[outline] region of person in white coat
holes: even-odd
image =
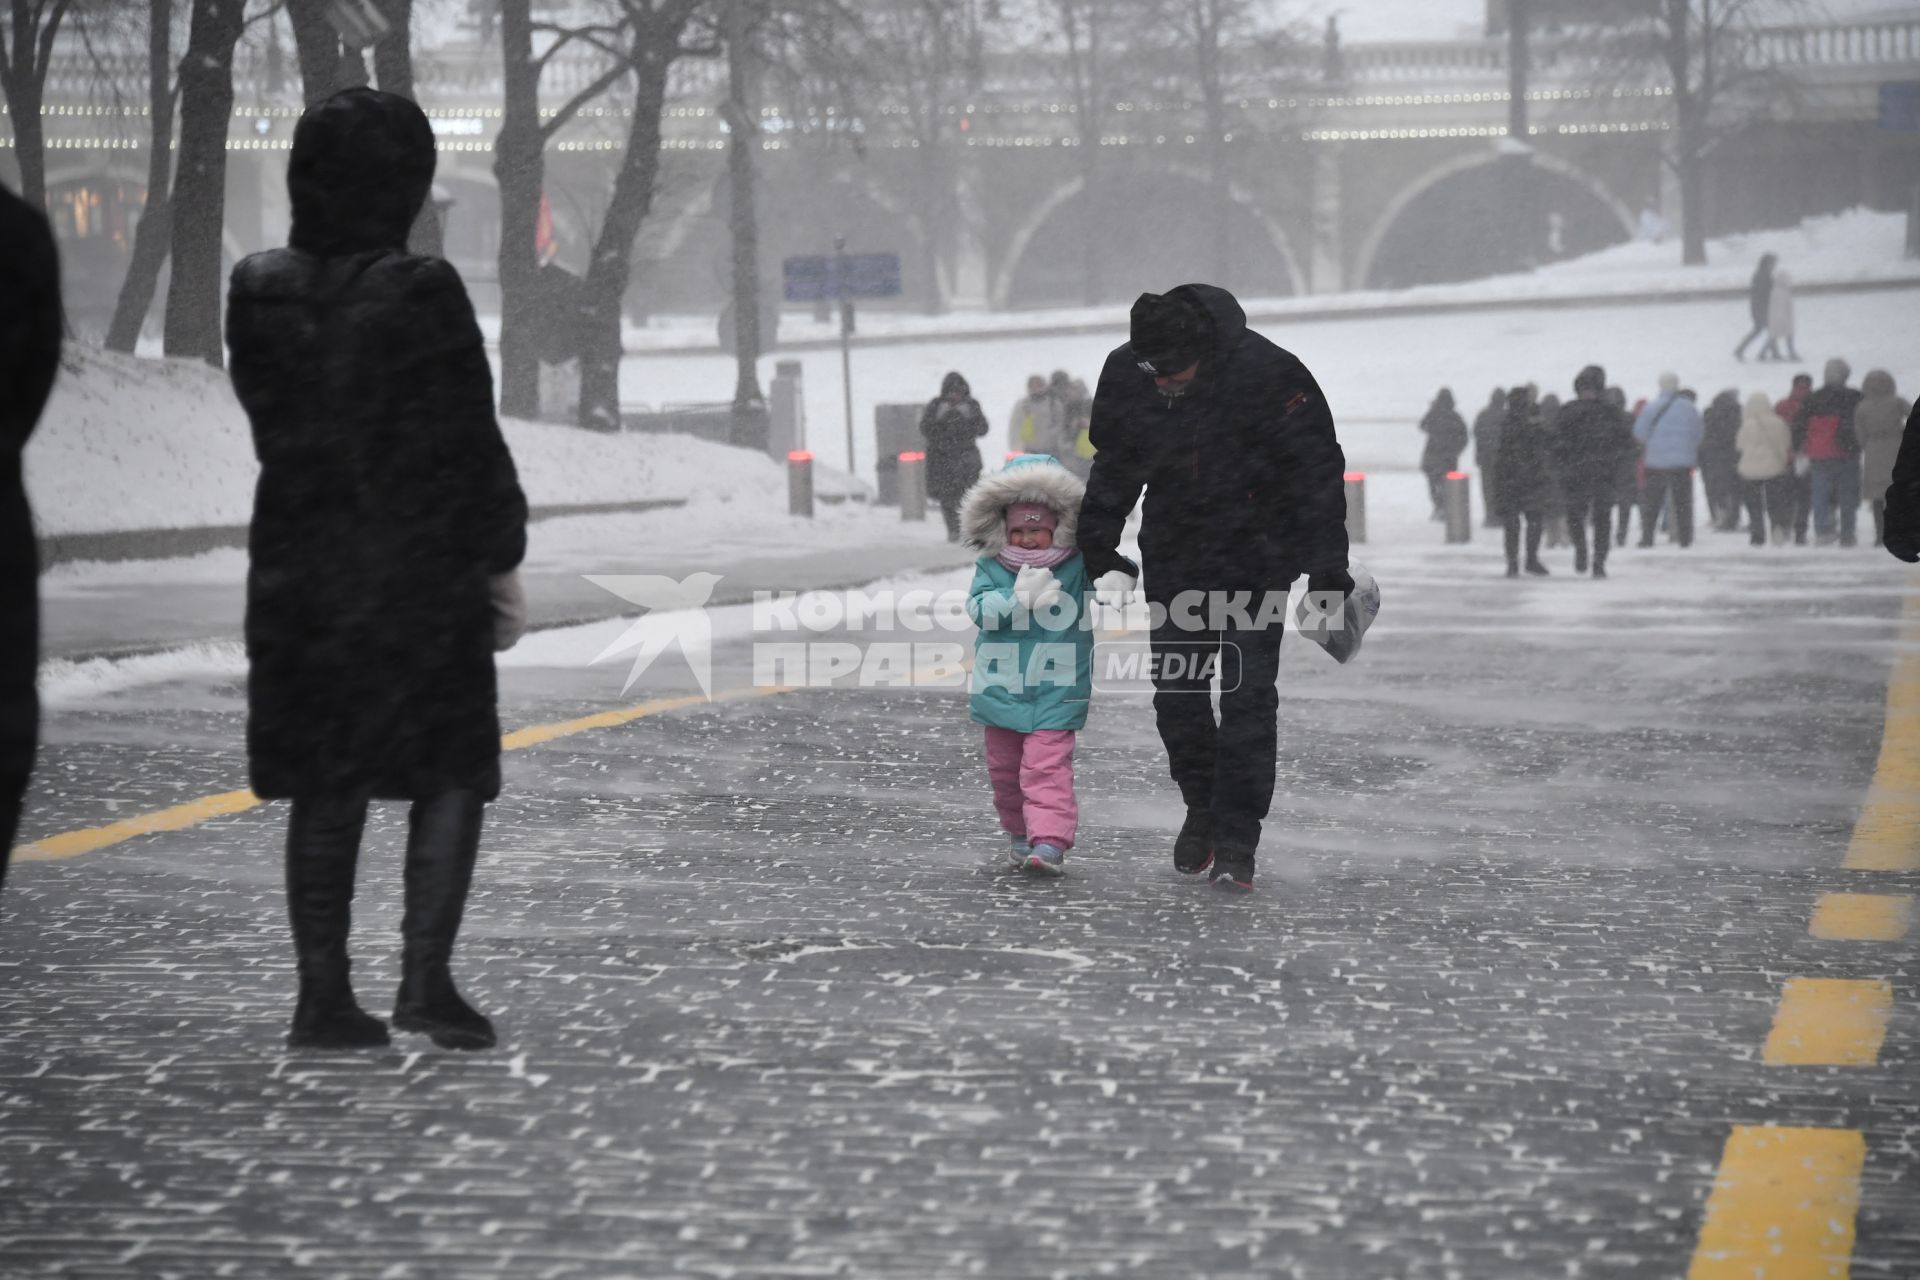
[[[1768,321],[1768,337],[1758,356],[1762,360],[1786,359],[1796,361],[1800,360],[1795,345],[1795,309],[1791,274],[1783,268],[1775,269],[1769,300]],[[1784,357],[1781,349],[1784,345]]]
[[[1791,430],[1764,392],[1753,392],[1747,400],[1736,442],[1738,453],[1737,471],[1749,520],[1751,545],[1764,546],[1769,525],[1775,545],[1784,545],[1792,539],[1795,503]]]

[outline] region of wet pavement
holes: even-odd
[[[715,700],[509,752],[456,969],[503,1030],[498,1052],[458,1056],[405,1036],[387,1053],[290,1055],[281,1047],[292,984],[278,877],[284,806],[269,805],[78,857],[15,865],[0,926],[0,1274],[101,1277],[1238,1276],[1391,1279],[1687,1276],[1729,1132],[1745,1124],[1857,1131],[1865,1140],[1850,1275],[1920,1276],[1916,978],[1912,941],[1840,941],[1808,932],[1822,893],[1913,894],[1920,874],[1842,868],[1880,749],[1890,678],[1920,637],[1901,637],[1907,571],[1877,552],[1747,552],[1742,538],[1703,533],[1694,551],[1620,552],[1610,581],[1499,579],[1487,547],[1378,553],[1386,611],[1352,667],[1291,638],[1283,655],[1280,785],[1255,895],[1227,898],[1174,874],[1167,852],[1180,814],[1144,699],[1102,699],[1078,755],[1084,827],[1063,882],[1030,882],[992,865],[1001,847],[962,693],[932,688],[751,690],[746,637],[721,635]],[[29,839],[103,824],[245,785],[240,684],[203,678],[132,689],[58,711],[29,812]],[[1775,1065],[1763,1054],[1785,982],[1798,978],[1886,981],[1894,997],[1883,1040],[1861,1066]],[[580,660],[504,669],[506,727],[554,723],[691,689],[684,667],[665,658],[624,695],[625,664],[585,665],[603,639],[583,636]],[[395,983],[402,810],[392,806],[370,828],[356,922],[359,990],[379,1010]]]

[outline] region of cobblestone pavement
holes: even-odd
[[[1673,1277],[1685,1274],[1730,1125],[1857,1128],[1868,1144],[1851,1275],[1920,1276],[1915,975],[1911,943],[1836,943],[1807,934],[1818,894],[1864,883],[1839,863],[1876,757],[1904,578],[1876,556],[1745,559],[1709,535],[1698,572],[1662,585],[1676,552],[1621,556],[1611,582],[1489,582],[1478,562],[1382,557],[1389,612],[1351,668],[1289,641],[1279,797],[1255,896],[1227,900],[1173,874],[1166,852],[1179,814],[1144,702],[1106,700],[1080,751],[1085,828],[1064,882],[1004,875],[975,735],[950,691],[824,689],[713,703],[511,753],[457,963],[467,989],[502,1025],[500,1051],[458,1056],[403,1036],[389,1053],[289,1055],[281,1045],[292,982],[278,883],[282,806],[268,806],[71,860],[16,865],[0,930],[0,1275],[11,1277],[1171,1277]],[[26,835],[68,831],[242,785],[240,688],[216,682],[134,690],[56,716]],[[1889,979],[1896,1007],[1876,1066],[1770,1067],[1760,1053],[1786,978]],[[401,811],[371,827],[356,930],[359,987],[377,1010],[395,983]],[[510,670],[502,716],[513,727],[622,706],[617,670]],[[1875,873],[1876,890],[1913,892],[1916,876]]]

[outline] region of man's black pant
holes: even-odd
[[[1591,563],[1596,567],[1604,566],[1613,538],[1613,486],[1610,482],[1591,489],[1583,490],[1577,486],[1569,490],[1567,515],[1569,534],[1575,553],[1576,565],[1584,565],[1588,560],[1587,528],[1591,526],[1593,538]]]
[[[1202,608],[1200,621],[1228,621],[1226,630],[1187,629],[1171,616],[1150,635],[1154,659],[1154,705],[1159,731],[1168,754],[1170,772],[1189,810],[1211,813],[1215,849],[1222,857],[1251,858],[1270,808],[1275,784],[1278,694],[1276,686],[1282,625],[1252,631],[1236,625],[1237,619],[1211,619]],[[1217,724],[1210,689],[1210,674],[1191,658],[1215,653],[1222,690]],[[1248,615],[1258,618],[1259,595],[1255,592]],[[1177,653],[1183,660],[1176,664],[1167,660]]]
[[[0,772],[0,888],[4,887],[7,866],[17,835],[29,775],[24,773]]]
[[[1693,484],[1691,470],[1686,468],[1650,468],[1646,471],[1646,482],[1643,498],[1643,534],[1640,546],[1650,546],[1662,505],[1671,496],[1670,527],[1681,547],[1691,546],[1693,538]]]

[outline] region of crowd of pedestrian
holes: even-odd
[[[1447,388],[1440,391],[1419,424],[1427,442],[1419,464],[1429,483],[1435,521],[1442,519],[1442,484],[1470,446],[1482,483],[1485,524],[1504,532],[1508,576],[1549,574],[1540,549],[1571,543],[1575,572],[1604,578],[1608,548],[1626,546],[1636,510],[1640,520],[1638,547],[1652,547],[1661,535],[1683,548],[1693,545],[1697,473],[1710,531],[1747,534],[1752,545],[1858,545],[1857,516],[1864,497],[1872,512],[1874,546],[1884,541],[1886,493],[1912,404],[1900,396],[1892,374],[1876,368],[1855,388],[1847,361],[1828,360],[1818,387],[1810,373],[1799,373],[1779,400],[1763,390],[1721,389],[1703,409],[1698,394],[1671,371],[1660,375],[1654,394],[1631,405],[1623,389],[1607,385],[1604,368],[1589,365],[1574,380],[1575,398],[1563,404],[1533,384],[1495,389],[1468,431]]]

